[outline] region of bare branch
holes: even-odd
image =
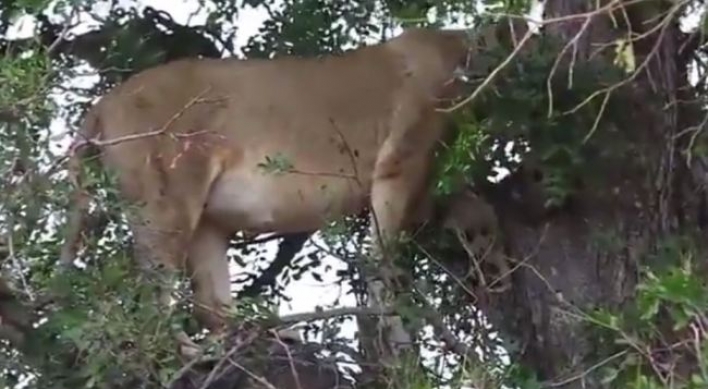
[[[379,315],[392,316],[396,314],[394,310],[389,308],[383,308],[383,309],[367,307],[345,307],[322,311],[318,311],[306,313],[301,313],[282,316],[277,319],[280,323],[287,324],[292,324],[300,322],[305,322],[319,320],[329,319],[341,316],[358,315],[378,316]]]

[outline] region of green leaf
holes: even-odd
[[[292,162],[280,153],[279,153],[274,156],[265,156],[266,161],[257,165],[258,167],[262,169],[267,173],[272,173],[276,175],[280,175],[285,173],[293,169]]]
[[[630,73],[634,72],[636,68],[636,64],[634,52],[633,44],[631,40],[623,39],[616,39],[615,42],[615,58],[613,63],[623,69],[625,72]]]

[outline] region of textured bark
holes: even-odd
[[[678,105],[670,103],[681,97],[679,89],[686,86],[685,63],[680,62],[679,48],[683,36],[675,22],[636,43],[634,47],[638,66],[649,54],[654,55],[646,69],[630,84],[618,91],[627,103],[627,124],[617,129],[622,142],[633,142],[637,153],[608,157],[599,154],[593,162],[601,181],[587,185],[581,194],[574,196],[572,206],[551,213],[544,210],[545,195],[537,180],[540,173],[529,167],[509,177],[487,194],[487,199],[495,205],[502,228],[508,255],[518,267],[511,276],[513,288],[505,293],[484,295],[482,308],[507,339],[518,344],[513,353],[516,361],[536,372],[539,379],[563,388],[602,388],[593,373],[583,374],[588,368],[602,359],[582,317],[585,312],[599,307],[614,308],[633,297],[639,262],[660,238],[696,222],[695,202],[687,195],[694,185],[687,181],[685,162],[679,161],[678,146],[673,137],[685,124],[677,123]],[[595,17],[578,41],[576,61],[588,61],[598,44],[607,43],[627,30],[614,31],[606,15]],[[546,19],[591,11],[594,3],[583,0],[547,0]],[[584,27],[585,19],[577,19],[546,26],[545,31],[569,41]],[[626,8],[634,31],[641,34],[653,27],[655,22],[640,24],[649,18],[641,4]],[[611,233],[623,243],[614,247],[598,244],[598,232]],[[570,49],[564,64],[570,63]],[[608,60],[596,55],[593,60]]]

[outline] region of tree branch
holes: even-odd
[[[51,56],[57,57],[63,54],[86,61],[96,69],[104,68],[113,50],[99,50],[111,47],[118,36],[134,36],[142,39],[139,49],[144,55],[136,54],[136,57],[148,58],[160,52],[164,55],[160,62],[165,62],[181,58],[199,56],[216,58],[221,57],[221,53],[209,37],[210,33],[200,26],[185,26],[177,23],[166,13],[157,11],[151,7],[147,7],[139,14],[133,10],[134,17],[122,23],[104,23],[100,29],[81,34],[70,40],[64,39],[66,27],[49,21],[45,15],[37,16],[39,34],[37,38],[10,40],[0,40],[0,51],[10,55],[18,55],[38,43],[42,46],[51,49]],[[139,69],[125,69],[129,73]]]
[[[276,277],[291,263],[294,257],[302,248],[304,244],[312,234],[307,232],[305,233],[300,233],[283,235],[283,241],[279,243],[278,252],[275,259],[263,273],[241,292],[238,295],[242,297],[254,297],[259,295],[264,292],[266,288],[274,285],[276,281]]]
[[[329,319],[341,316],[358,315],[364,315],[368,316],[379,315],[388,316],[395,315],[395,310],[391,308],[384,308],[384,309],[365,307],[343,307],[324,311],[319,311],[287,315],[279,317],[277,321],[282,324],[292,324],[300,322],[305,322],[319,320]]]
[[[31,309],[22,303],[14,291],[7,283],[4,279],[0,278],[0,338],[8,340],[13,346],[22,349],[25,344],[25,340],[29,338],[32,330],[32,318]]]

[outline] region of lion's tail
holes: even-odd
[[[59,260],[61,266],[68,266],[73,263],[82,240],[81,233],[85,223],[91,198],[82,186],[82,177],[83,161],[96,155],[94,142],[101,133],[100,119],[95,107],[90,109],[70,147],[67,166],[68,178],[72,185],[71,202],[69,206],[67,223],[65,233],[65,239],[61,251]]]

